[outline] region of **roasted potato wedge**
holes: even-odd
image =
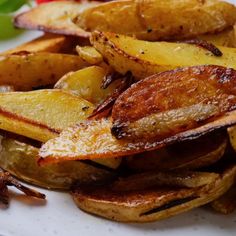
[[[112,177],[113,173],[110,171],[95,167],[86,163],[78,162],[79,161],[71,162],[65,162],[65,163],[49,165],[45,167],[38,167],[37,161],[38,149],[32,146],[12,139],[6,138],[2,138],[1,143],[0,160],[0,164],[1,168],[2,168],[18,178],[23,180],[29,183],[34,184],[38,186],[50,189],[70,189],[71,186],[78,181],[82,183],[87,184],[98,181],[102,181]]]
[[[236,85],[236,71],[228,68],[216,66],[193,66],[160,73],[140,81],[129,88],[117,99],[113,107],[112,114],[113,122],[112,133],[118,138],[127,138],[147,140],[154,139],[155,141],[162,140],[180,132],[192,129],[200,126],[211,121],[227,112],[235,109],[236,99],[235,87]]]
[[[16,17],[14,22],[17,27],[37,30],[41,30],[47,32],[56,33],[66,35],[78,36],[83,37],[89,37],[90,33],[89,33],[77,26],[74,22],[78,14],[82,11],[87,8],[99,4],[95,2],[89,2],[79,3],[64,1],[60,1],[58,2],[53,2],[45,4],[40,5],[27,12],[21,14]]]
[[[235,211],[236,209],[236,187],[234,184],[228,191],[217,199],[210,203],[211,207],[216,211],[223,214],[229,214]]]
[[[96,66],[92,66],[80,70],[75,72],[71,72],[62,77],[57,83],[56,82],[55,88],[65,90],[72,92],[86,100],[87,100],[96,105],[100,104],[103,101],[110,95],[111,95],[117,85],[118,80],[111,84],[108,88],[104,89],[101,88],[102,82],[104,78],[107,74],[108,72],[104,69],[102,67]]]
[[[20,92],[0,93],[0,129],[12,132],[18,134],[40,141],[44,142],[58,135],[61,131],[63,129],[78,122],[86,119],[90,115],[94,108],[92,104],[85,100],[77,96],[61,90],[36,90],[38,91],[24,92]]]
[[[198,139],[194,140],[186,141],[181,143],[177,143],[156,151],[147,152],[139,154],[126,158],[126,166],[130,169],[139,172],[153,170],[157,170],[161,171],[166,170],[174,170],[178,169],[187,170],[196,169],[208,166],[218,161],[224,154],[226,149],[227,143],[227,137],[224,132],[222,133],[216,133],[204,136]]]
[[[70,51],[72,51],[71,48],[73,41],[71,37],[67,37],[62,35],[49,34],[49,33],[44,35],[29,42],[23,44],[17,47],[4,52],[4,54],[9,54],[18,53],[24,51],[30,52],[33,53],[45,52],[56,53],[62,53]]]
[[[88,65],[79,56],[51,53],[30,53],[25,52],[17,54],[9,55],[4,55],[0,56],[0,84],[8,85],[12,86],[17,90],[23,91],[27,90],[31,90],[38,87],[43,86],[53,85],[65,74],[71,71],[74,71],[83,68]]]
[[[228,133],[230,141],[230,143],[234,150],[236,151],[236,126],[235,126],[228,128]]]
[[[101,30],[99,31],[113,32],[122,34],[133,35],[140,39],[153,40],[181,38],[187,38],[207,33],[221,31],[229,26],[233,26],[236,20],[236,8],[232,5],[226,2],[210,0],[203,1],[191,0],[183,0],[179,1],[171,0],[137,0],[135,1],[127,0],[125,1],[115,1],[98,5],[87,9],[81,12],[75,21],[78,26],[88,31]]]
[[[40,158],[39,163],[42,165],[49,163],[55,163],[63,161],[90,159],[97,160],[100,158],[108,158],[126,156],[152,150],[160,149],[161,148],[174,143],[186,140],[192,140],[200,137],[215,130],[226,128],[235,124],[236,124],[236,111],[232,111],[227,113],[222,117],[217,118],[217,119],[199,127],[171,136],[160,141],[138,141],[137,139],[131,140],[124,139],[118,140],[111,134],[112,121],[110,119],[92,120],[86,121],[65,130],[61,133],[59,137],[50,140],[41,147],[39,154]]]
[[[223,54],[223,56],[215,56],[209,51],[198,46],[184,43],[156,42],[149,42],[138,40],[127,36],[119,35],[112,33],[92,32],[91,42],[95,48],[99,51],[107,62],[117,71],[122,74],[128,73],[126,71],[131,71],[134,76],[140,79],[159,72],[174,69],[180,67],[202,65],[208,65],[210,64],[228,67],[236,69],[236,49],[234,48],[218,47]]]
[[[211,43],[215,45],[227,47],[236,47],[236,34],[234,29],[233,27],[229,29],[227,29],[219,33],[213,34],[207,34],[196,37],[203,40],[204,40]]]
[[[77,46],[76,49],[77,52],[80,57],[89,64],[94,65],[102,63],[103,61],[102,55],[93,47],[89,46],[85,46],[81,47],[82,46]]]
[[[102,186],[80,186],[72,192],[74,200],[78,207],[87,212],[112,220],[126,222],[149,222],[167,218],[200,206],[208,203],[225,193],[233,184],[236,172],[236,167],[232,166],[227,169],[221,174],[213,178],[207,183],[201,187],[189,188],[164,186],[160,186],[158,182],[159,178],[153,178],[152,181],[145,181],[145,177],[143,173],[141,178],[132,178],[122,179],[108,185]],[[147,177],[146,180],[150,180],[150,173],[147,173]]]

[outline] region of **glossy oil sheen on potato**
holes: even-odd
[[[232,69],[216,66],[194,66],[161,73],[152,76],[133,85],[119,97],[113,107],[112,116],[114,124],[112,130],[113,134],[119,138],[125,137],[140,138],[147,140],[151,139],[160,140],[181,132],[198,127],[208,122],[218,116],[222,116],[224,113],[235,109],[236,105],[236,71]]]
[[[197,46],[184,43],[162,42],[149,42],[135,39],[127,36],[114,34],[115,33],[92,32],[91,42],[96,49],[101,53],[106,61],[118,72],[124,74],[128,71],[132,72],[133,75],[139,79],[141,79],[159,72],[187,66],[206,65],[210,65],[208,64],[230,67],[236,69],[236,48],[218,47],[224,55],[216,57],[209,51],[203,48]]]

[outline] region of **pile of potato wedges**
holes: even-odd
[[[70,191],[77,206],[84,211],[112,220],[124,222],[150,222],[170,217],[207,204],[216,211],[225,214],[233,212],[236,208],[236,29],[236,7],[230,3],[214,0],[120,0],[107,2],[83,1],[79,2],[63,1],[42,4],[15,17],[15,26],[27,29],[36,29],[44,32],[44,36],[1,54],[0,67],[0,128],[1,140],[0,167],[23,181],[45,188]]]

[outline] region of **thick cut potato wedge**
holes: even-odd
[[[131,140],[124,139],[118,140],[111,134],[112,121],[109,119],[93,120],[85,121],[73,127],[68,128],[61,133],[59,137],[50,140],[41,147],[39,154],[40,158],[39,162],[41,165],[49,163],[55,163],[63,161],[90,159],[97,160],[101,158],[109,158],[126,156],[152,150],[160,149],[161,148],[174,143],[186,140],[192,140],[200,137],[215,130],[222,129],[236,124],[236,111],[232,111],[217,119],[199,127],[171,136],[160,141],[138,141],[137,139]]]
[[[153,40],[181,38],[187,38],[207,33],[220,31],[230,26],[233,26],[236,20],[236,8],[232,5],[223,1],[207,0],[203,1],[193,0],[134,0],[136,1],[127,0],[123,1],[114,1],[89,8],[80,13],[76,21],[77,25],[87,31],[92,31],[97,30],[109,32],[113,32],[122,34],[135,35],[138,39]]]
[[[41,30],[46,32],[57,33],[65,35],[68,35],[84,37],[89,37],[90,33],[89,33],[77,26],[74,22],[78,14],[85,9],[95,5],[99,3],[94,2],[78,3],[66,1],[60,1],[58,2],[53,2],[45,4],[42,4],[35,8],[27,12],[21,14],[16,17],[14,22],[17,27],[37,30]]]
[[[220,57],[214,56],[211,52],[203,48],[197,46],[184,43],[156,42],[148,42],[135,39],[131,37],[110,33],[94,32],[91,38],[91,42],[96,49],[101,53],[106,61],[117,71],[124,75],[127,71],[131,71],[134,76],[138,78],[143,78],[158,72],[174,69],[180,67],[200,65],[208,65],[210,64],[235,68],[236,70],[236,49],[234,48],[218,47],[224,55]]]
[[[103,61],[102,55],[93,47],[89,46],[80,47],[82,46],[77,46],[76,49],[77,52],[80,57],[89,64],[94,65],[102,63]]]
[[[108,96],[112,94],[117,85],[118,80],[111,84],[108,88],[104,89],[101,88],[102,82],[105,76],[106,76],[108,72],[104,69],[98,66],[93,66],[82,69],[76,72],[71,72],[62,77],[57,83],[56,82],[55,88],[65,90],[72,92],[86,100],[90,101],[92,103],[97,105],[104,101]]]
[[[126,166],[131,169],[137,172],[153,170],[157,170],[161,171],[166,170],[173,170],[180,169],[187,170],[196,169],[208,166],[216,162],[224,155],[227,144],[227,136],[223,133],[213,133],[215,134],[207,135],[195,140],[186,141],[181,143],[178,143],[156,151],[147,152],[135,155],[126,159]]]
[[[142,173],[141,185],[139,177],[133,178],[122,179],[108,185],[102,186],[80,186],[72,192],[74,200],[78,207],[87,212],[112,220],[126,222],[147,222],[159,220],[167,218],[206,204],[217,198],[226,192],[233,185],[236,172],[236,167],[232,166],[227,169],[215,178],[201,187],[190,188],[163,186],[159,186],[158,182],[159,178],[153,178],[150,182],[150,173],[147,173],[147,177],[145,182],[145,177]]]
[[[0,160],[0,164],[1,168],[2,168],[18,178],[35,185],[46,188],[61,189],[70,189],[71,186],[78,181],[81,183],[88,184],[95,181],[101,181],[111,177],[113,173],[103,169],[94,167],[90,165],[78,161],[72,162],[65,162],[65,163],[49,165],[45,167],[38,167],[37,161],[38,149],[34,147],[24,143],[10,139],[6,138],[2,138],[1,143]]]
[[[52,85],[56,83],[63,75],[71,71],[74,71],[83,68],[87,65],[79,56],[68,55],[64,54],[48,53],[28,53],[24,52],[17,55],[4,55],[0,56],[0,84],[5,85],[9,85],[13,86],[17,90],[31,90],[37,87],[44,86]]]
[[[117,138],[128,137],[136,138],[144,140],[162,140],[176,134],[202,125],[227,112],[235,109],[236,99],[236,95],[235,91],[236,85],[236,70],[218,66],[194,66],[160,73],[140,81],[129,88],[116,100],[112,112],[113,124],[112,132]]]
[[[78,122],[86,119],[90,115],[94,108],[92,104],[75,95],[59,90],[36,90],[38,91],[24,92],[20,92],[0,93],[0,129],[12,132],[18,134],[40,141],[44,142],[58,135],[61,131],[63,129]]]
[[[33,53],[43,52],[58,53],[63,53],[69,51],[71,51],[72,42],[72,38],[61,35],[50,34],[46,34],[42,36],[31,41],[21,45],[17,47],[4,52],[4,54],[9,54],[18,53],[24,51],[30,52]]]
[[[236,34],[234,29],[233,27],[229,29],[227,29],[219,33],[213,34],[209,34],[198,36],[197,38],[204,40],[211,43],[215,45],[227,47],[236,47]]]

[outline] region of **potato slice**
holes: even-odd
[[[71,72],[62,77],[56,84],[54,88],[66,90],[72,92],[86,100],[87,100],[96,105],[100,104],[103,101],[110,95],[111,95],[117,85],[118,80],[111,84],[108,88],[104,89],[101,88],[102,82],[104,78],[107,74],[108,72],[104,69],[98,66],[92,66],[80,70],[75,72]]]
[[[95,2],[89,2],[79,3],[64,1],[60,1],[58,2],[53,2],[45,4],[40,5],[27,12],[21,14],[16,17],[14,22],[17,27],[30,29],[37,30],[41,30],[46,32],[57,33],[65,35],[68,35],[84,37],[89,37],[90,33],[87,32],[77,26],[74,22],[74,20],[80,12],[87,8],[99,4]]]
[[[124,92],[115,102],[112,113],[113,123],[112,133],[118,138],[133,138],[145,140],[155,139],[155,141],[162,140],[180,132],[186,131],[204,124],[227,112],[235,109],[236,99],[235,87],[236,85],[236,70],[218,66],[195,66],[178,69],[173,71],[168,71],[154,75],[135,84]]]
[[[74,71],[83,68],[87,65],[79,56],[51,53],[25,53],[25,52],[18,55],[4,55],[0,56],[0,84],[5,85],[9,85],[13,86],[17,90],[31,90],[35,88],[35,87],[52,85],[58,81],[63,75],[71,71]]]
[[[101,54],[97,51],[96,50],[94,47],[88,46],[80,47],[82,46],[77,46],[76,49],[77,52],[80,57],[89,64],[93,65],[98,64],[103,62],[103,59]]]
[[[220,47],[219,48],[223,54],[221,57],[213,56],[212,53],[198,46],[184,43],[156,42],[148,42],[139,40],[126,36],[110,33],[94,32],[91,38],[91,42],[96,49],[100,52],[106,61],[117,71],[124,75],[127,71],[131,71],[134,76],[138,78],[143,78],[158,72],[174,69],[179,67],[201,65],[206,65],[210,64],[224,66],[234,68],[236,69],[236,49],[232,48]]]
[[[140,172],[142,171],[157,170],[161,171],[166,170],[185,169],[183,170],[196,169],[203,167],[208,166],[216,162],[224,155],[227,144],[227,136],[223,133],[215,133],[213,134],[207,135],[195,140],[191,140],[180,143],[177,143],[156,151],[147,152],[132,156],[126,159],[126,166],[130,169]]]
[[[38,149],[30,145],[11,139],[6,138],[2,138],[1,143],[0,160],[0,164],[1,168],[2,168],[18,178],[32,184],[42,187],[50,189],[70,189],[71,186],[78,181],[81,183],[88,184],[92,182],[98,181],[102,181],[112,177],[113,173],[109,171],[99,168],[97,168],[91,165],[76,161],[72,162],[67,162],[59,164],[55,164],[49,165],[45,167],[38,167],[37,161]]]
[[[217,199],[212,202],[210,204],[213,209],[218,212],[224,214],[229,214],[235,211],[236,209],[236,187],[234,184],[225,194],[221,196]]]
[[[61,53],[66,52],[71,49],[72,43],[72,38],[61,35],[49,34],[49,33],[44,35],[29,42],[23,44],[17,47],[4,52],[4,54],[11,54],[20,52],[25,51],[33,53],[44,52],[57,53]]]
[[[236,172],[236,167],[232,166],[225,170],[220,176],[216,177],[201,187],[192,188],[170,187],[162,187],[158,186],[158,182],[156,178],[150,183],[150,173],[147,173],[147,181],[144,180],[144,174],[140,185],[140,177],[135,182],[135,178],[119,180],[109,185],[101,186],[80,186],[72,192],[73,197],[75,202],[79,208],[87,212],[112,220],[126,222],[149,222],[164,219],[206,204],[217,198],[226,192],[233,185]],[[121,180],[125,184],[118,184]],[[142,185],[145,181],[146,185]],[[125,190],[122,186],[126,186]],[[132,187],[129,189],[129,184]]]
[[[38,91],[22,92],[0,93],[0,129],[12,132],[18,134],[40,141],[44,142],[58,135],[61,131],[67,127],[85,119],[90,115],[94,108],[92,104],[75,95],[59,90],[36,90]]]
[[[88,31],[98,30],[108,32],[113,32],[122,34],[135,35],[138,39],[155,40],[192,37],[201,34],[220,31],[235,24],[236,18],[236,8],[232,5],[226,2],[210,0],[201,1],[193,0],[183,0],[179,1],[173,0],[140,0],[132,1],[127,0],[125,1],[114,1],[89,8],[80,13],[76,22],[78,26]]]
[[[55,163],[63,161],[90,159],[97,160],[100,158],[109,158],[126,156],[147,151],[159,149],[168,145],[185,140],[192,140],[200,137],[215,130],[222,129],[236,124],[236,111],[232,111],[227,113],[222,117],[217,118],[217,119],[197,128],[173,135],[160,141],[138,141],[137,139],[131,140],[122,139],[118,141],[111,133],[112,121],[109,119],[93,120],[85,121],[73,127],[68,128],[61,133],[59,137],[50,140],[42,146],[39,153],[40,159],[39,161],[41,165],[49,163]]]

